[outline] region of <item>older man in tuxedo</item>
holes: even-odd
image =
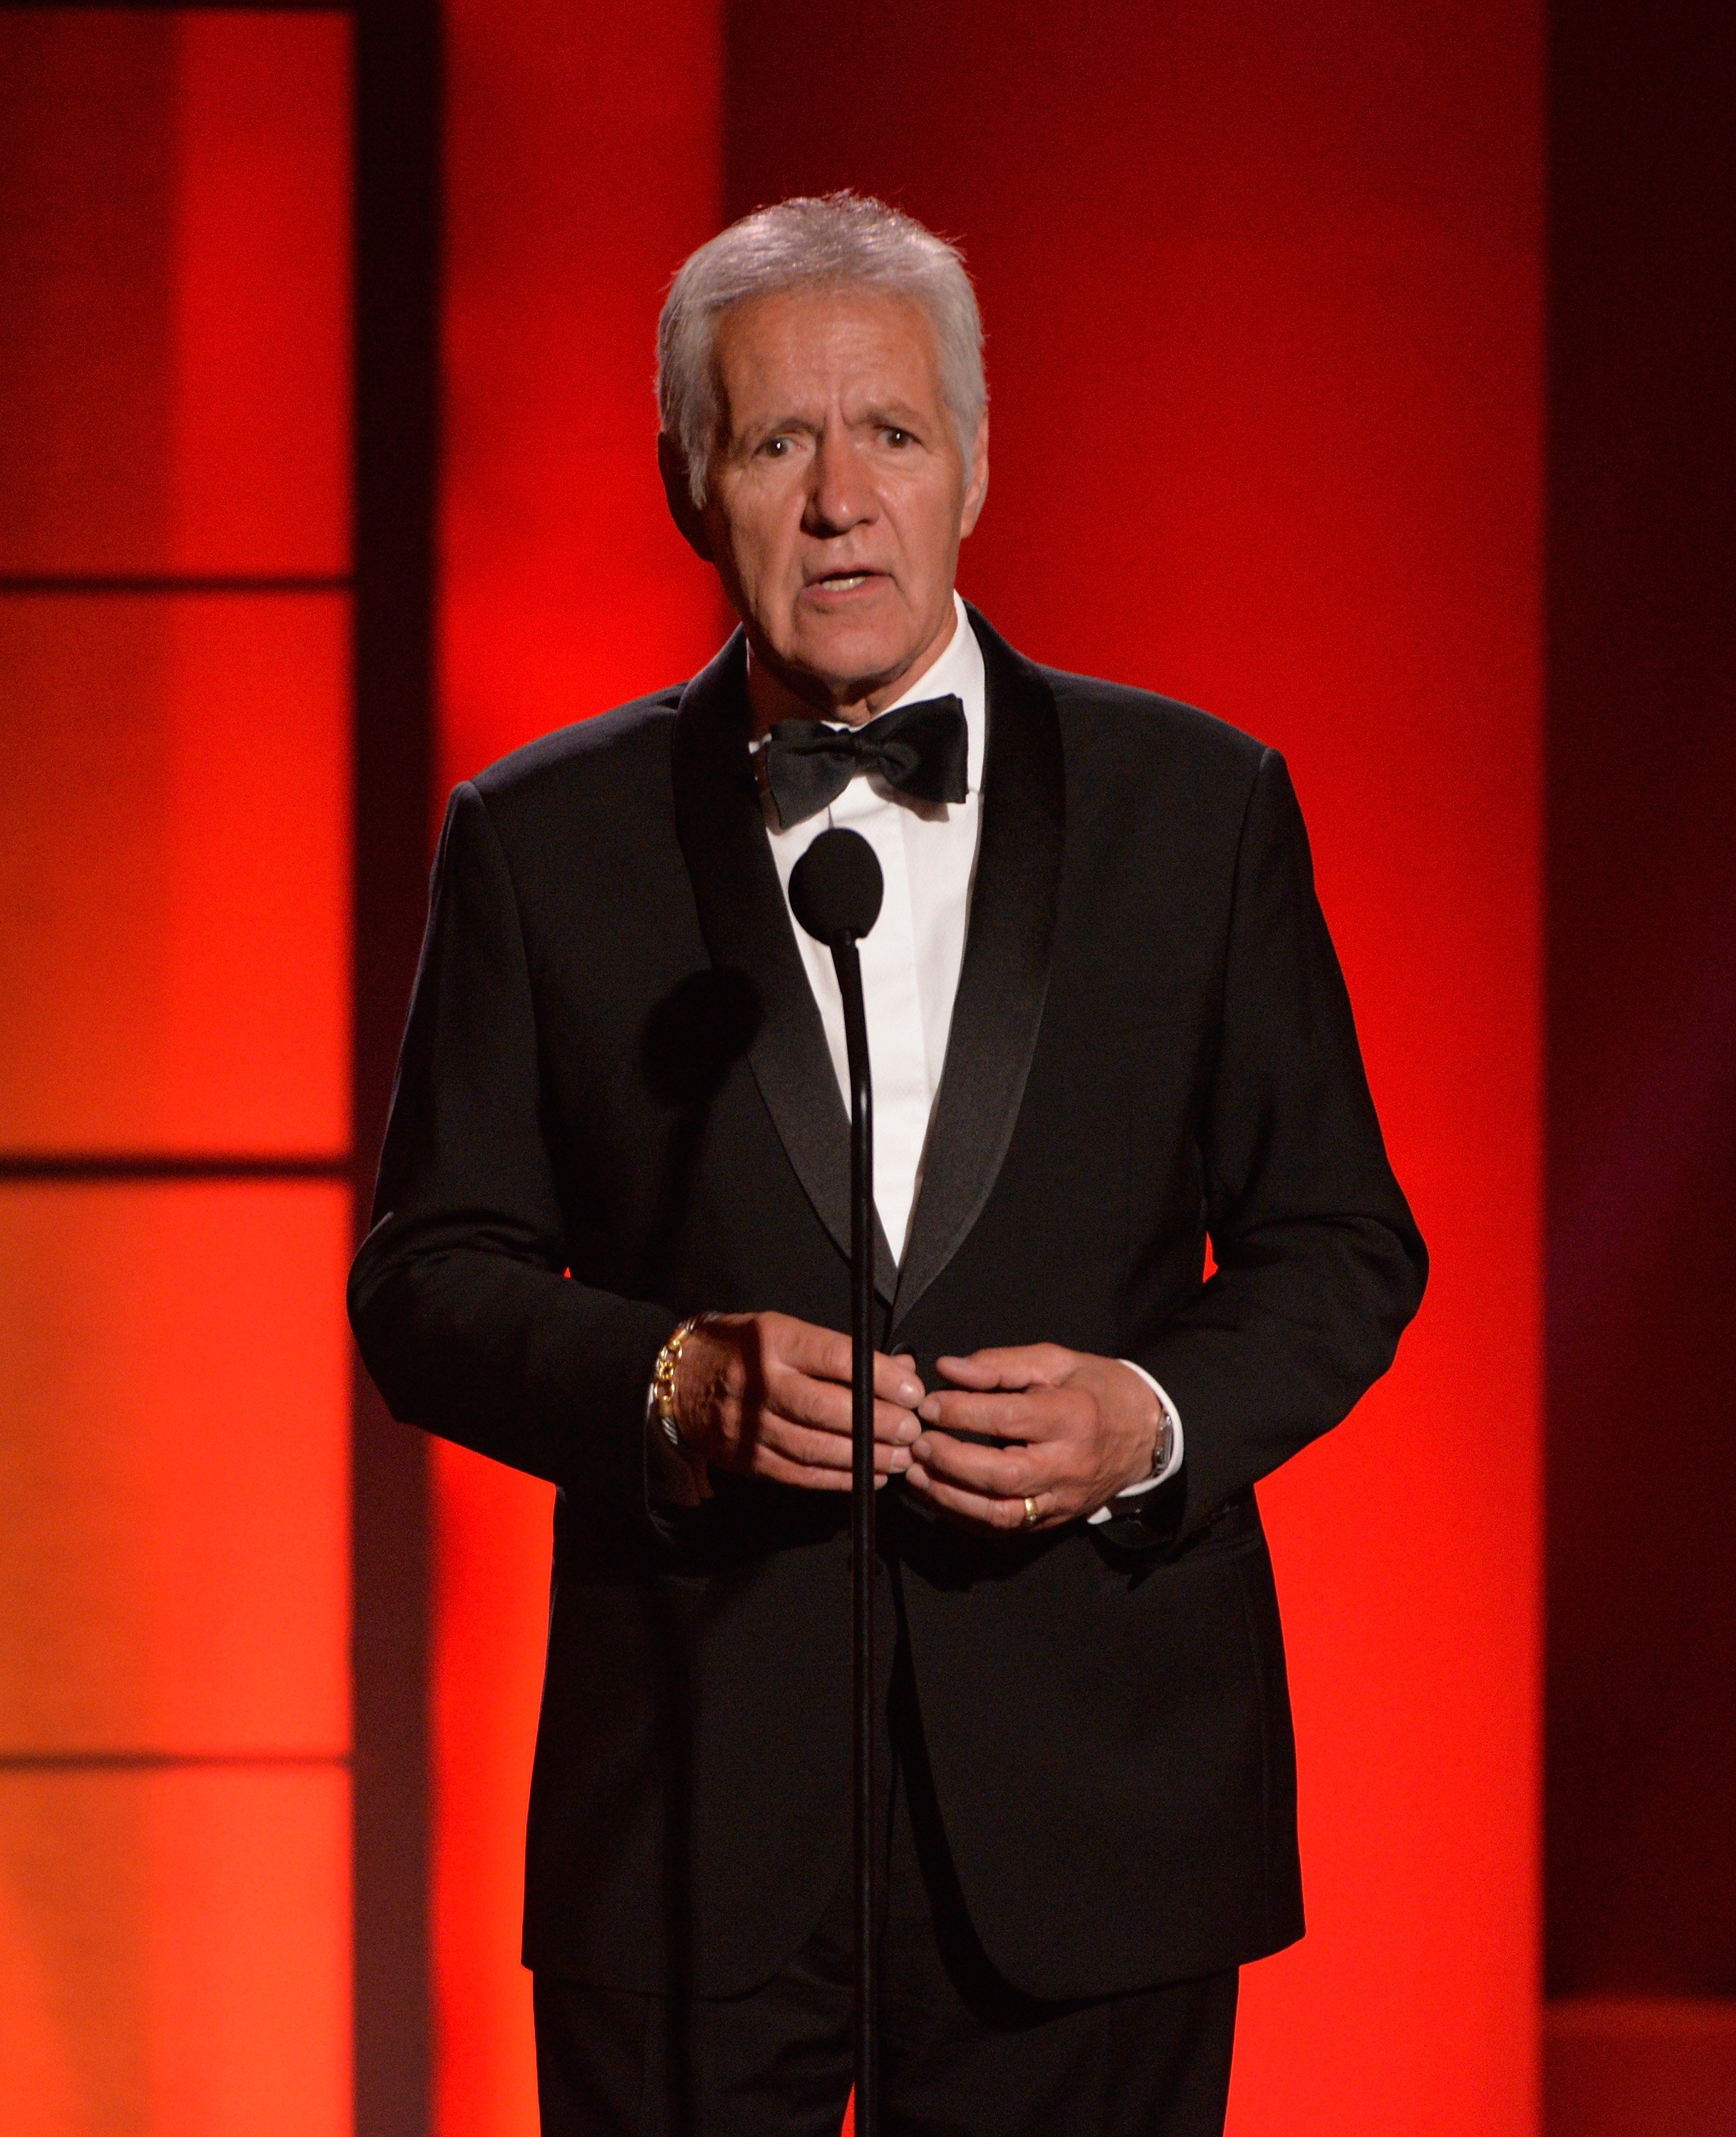
[[[876,848],[887,898],[863,954],[875,1086],[885,1806],[882,2114],[889,2131],[1198,2135],[1223,2127],[1239,1966],[1301,1934],[1292,1747],[1276,1604],[1253,1487],[1347,1411],[1388,1364],[1424,1283],[1424,1250],[1386,1160],[1288,776],[1275,752],[1195,710],[1026,661],[955,593],[956,562],[988,488],[988,424],[976,302],[954,249],[883,204],[844,195],[764,209],[702,247],[674,280],[659,332],[662,476],[681,533],[717,570],[742,627],[700,676],[520,750],[453,795],[353,1319],[368,1364],[397,1414],[556,1482],[554,1601],[530,1816],[526,1916],[546,2132],[835,2131],[849,2077],[848,1158],[841,1012],[829,957],[790,923],[790,872],[821,829],[848,824]],[[1105,601],[1130,599],[1123,543],[1105,564]]]

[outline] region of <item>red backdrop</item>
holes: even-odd
[[[796,185],[886,190],[964,240],[982,282],[994,388],[995,486],[965,583],[1032,650],[1194,697],[1286,747],[1315,835],[1381,1105],[1437,1258],[1436,1284],[1397,1371],[1357,1418],[1265,1493],[1291,1632],[1313,1932],[1250,1979],[1234,2115],[1242,2135],[1271,2130],[1517,2128],[1527,2115],[1534,1984],[1539,8],[1115,1],[1077,19],[1016,0],[988,32],[956,0],[859,17],[674,0],[460,0],[448,12],[445,475],[439,645],[443,783],[532,733],[687,672],[711,649],[719,606],[666,525],[649,469],[651,326],[663,277],[733,212]],[[346,1244],[350,745],[349,26],[340,10],[9,7],[0,12],[0,2099],[35,2129],[343,2127],[347,2091],[344,1400],[336,1302]],[[1581,0],[1550,12],[1551,2125],[1571,2133],[1724,2128],[1735,2099],[1728,1549],[1731,32],[1711,0]],[[547,1493],[447,1448],[433,1456],[440,1577],[434,1867],[441,2128],[524,2132],[532,2115],[527,1986],[516,1968],[520,1838],[546,1590]],[[416,0],[362,16],[364,1054],[396,1024],[402,980],[371,933],[382,799],[420,807],[421,612],[404,576],[377,568],[421,539],[418,382],[401,375],[433,254],[404,221],[434,144],[416,135],[435,33]],[[396,1706],[360,1704],[366,1955],[395,1977],[387,2028],[362,1973],[360,2114],[369,2131],[419,2127],[417,1594],[357,1589]],[[363,1564],[382,1531],[414,1560],[420,1448],[408,1437],[362,1497]]]
[[[994,486],[963,584],[1033,654],[1187,695],[1285,748],[1295,769],[1394,1156],[1437,1256],[1432,1296],[1393,1374],[1348,1426],[1265,1492],[1292,1647],[1311,1935],[1301,1949],[1250,1973],[1233,2116],[1240,2137],[1527,2132],[1534,2127],[1536,1992],[1541,12],[1530,6],[1107,7],[1072,25],[1033,3],[1002,7],[986,37],[975,10],[941,0],[856,19],[762,2],[723,12],[707,8],[508,10],[474,0],[456,15],[447,194],[453,222],[442,663],[447,770],[461,773],[528,735],[689,671],[715,638],[713,592],[661,519],[650,460],[651,323],[668,273],[718,218],[789,190],[849,183],[886,192],[963,241],[985,299],[994,402]],[[528,1989],[511,1979],[523,1799],[547,1564],[547,1494],[440,1453],[438,1869],[444,2131],[527,2131]]]

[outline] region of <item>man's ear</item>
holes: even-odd
[[[961,516],[961,536],[968,537],[975,526],[989,489],[989,418],[985,411],[980,423],[971,454]]]
[[[708,564],[715,561],[701,509],[693,501],[686,457],[678,442],[665,433],[659,433],[658,440],[659,465],[669,508],[678,529],[698,556]]]

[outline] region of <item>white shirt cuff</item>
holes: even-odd
[[[1148,1478],[1125,1488],[1117,1497],[1125,1498],[1142,1495],[1169,1480],[1178,1472],[1183,1462],[1184,1442],[1182,1420],[1168,1394],[1152,1375],[1130,1359],[1118,1361],[1139,1375],[1153,1391],[1173,1431],[1169,1454],[1161,1468]],[[1098,1525],[1111,1519],[1111,1507],[1106,1504],[1087,1517],[1087,1525]]]

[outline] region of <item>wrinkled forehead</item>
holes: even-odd
[[[737,432],[757,421],[788,415],[819,421],[829,411],[846,415],[896,402],[911,410],[941,409],[939,359],[932,324],[921,302],[902,293],[858,284],[829,284],[781,291],[740,302],[720,315],[713,343],[713,365],[720,424],[727,432]]]

